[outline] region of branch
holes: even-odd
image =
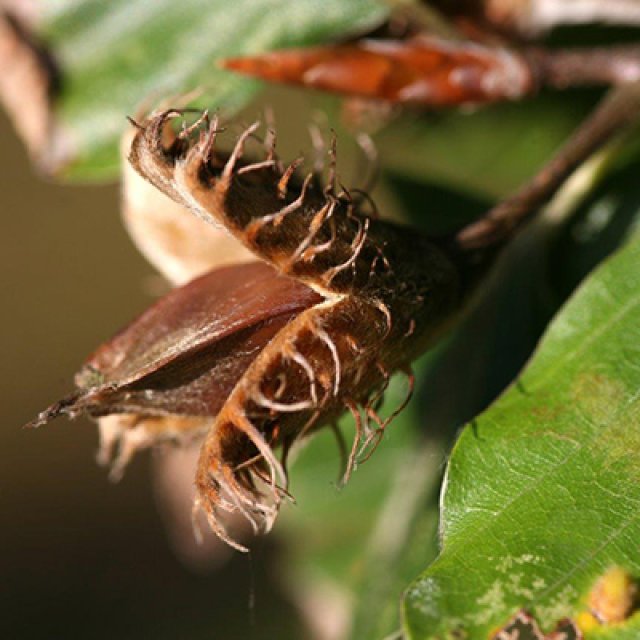
[[[446,13],[461,16],[475,15],[503,30],[510,31],[516,30],[527,36],[536,36],[561,25],[599,23],[630,26],[640,25],[640,3],[635,0],[463,0],[434,0],[435,4]]]
[[[503,16],[509,21],[513,23],[523,32],[533,34],[551,30],[556,26],[574,24],[602,23],[614,25],[626,25],[631,26],[640,24],[640,4],[635,0],[582,0],[578,1],[556,0],[486,0],[487,11],[499,17],[501,10]]]
[[[560,151],[533,179],[514,194],[501,202],[488,212],[486,216],[461,230],[456,237],[456,243],[462,251],[498,247],[506,243],[525,222],[552,198],[569,175],[594,153],[618,134],[636,122],[640,116],[640,82],[635,82],[612,90],[579,127]]]
[[[529,48],[522,51],[539,83],[557,89],[565,89],[570,87],[626,84],[640,80],[640,45],[627,46],[567,49],[552,50],[554,49]]]

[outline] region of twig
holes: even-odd
[[[499,247],[511,238],[517,229],[550,200],[569,175],[596,151],[609,141],[616,135],[637,121],[640,116],[640,81],[613,89],[579,127],[560,151],[534,178],[512,196],[505,199],[488,212],[486,216],[461,230],[456,237],[456,243],[462,251]]]
[[[539,84],[558,89],[565,89],[570,87],[625,84],[640,80],[640,45],[627,46],[567,49],[552,50],[532,47],[523,50],[523,54]]]
[[[583,0],[576,2],[561,0],[529,0],[525,3],[521,0],[486,0],[487,8],[497,14],[501,6],[512,13],[509,17],[510,21],[516,24],[523,32],[536,33],[547,31],[559,25],[599,23],[605,23],[615,25],[640,25],[640,6],[637,0]]]
[[[480,17],[485,21],[504,30],[516,30],[527,36],[534,36],[562,25],[596,23],[631,26],[640,24],[640,4],[635,0],[581,0],[577,1],[561,0],[467,0],[455,2],[448,0],[434,0],[436,5],[446,13],[462,16],[475,15]]]

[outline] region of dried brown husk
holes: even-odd
[[[466,289],[455,252],[444,242],[436,242],[366,214],[367,199],[336,191],[334,161],[330,163],[326,185],[320,174],[299,177],[296,163],[285,169],[275,157],[272,134],[265,136],[265,158],[252,163],[241,158],[248,140],[256,138],[256,125],[243,132],[231,153],[216,151],[217,122],[209,123],[206,116],[176,132],[171,125],[181,112],[170,110],[153,115],[141,125],[132,145],[131,163],[138,172],[168,196],[206,222],[224,228],[262,262],[218,269],[170,293],[93,354],[76,379],[78,392],[47,409],[33,424],[38,425],[62,413],[73,416],[83,412],[100,419],[105,460],[117,439],[122,441],[115,472],[119,474],[134,449],[167,438],[186,439],[206,432],[196,478],[198,501],[216,534],[240,549],[225,531],[222,512],[240,512],[257,529],[270,527],[287,492],[286,455],[295,441],[336,419],[346,408],[356,416],[357,432],[346,471],[347,478],[358,457],[368,457],[392,417],[380,418],[375,409],[394,370],[408,371],[409,363],[439,337],[459,311]],[[278,446],[283,452],[279,461],[274,452]]]

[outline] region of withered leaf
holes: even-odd
[[[14,13],[8,10],[12,7],[0,5],[0,100],[33,159],[41,169],[47,171],[68,153],[69,142],[53,118],[51,106],[53,98],[60,88],[60,72],[50,52],[31,34],[27,25]]]
[[[364,39],[352,44],[277,51],[257,56],[227,59],[221,63],[224,68],[268,80],[296,84],[342,94],[399,103],[417,104],[436,107],[493,102],[499,100],[516,99],[528,94],[536,87],[527,61],[515,51],[501,47],[485,46],[468,41],[454,41],[425,35],[406,40],[380,40]]]

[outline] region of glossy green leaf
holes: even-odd
[[[640,532],[640,310],[640,242],[637,238],[593,274],[554,320],[535,357],[520,379],[501,399],[465,429],[451,454],[442,502],[442,555],[409,587],[404,600],[405,633],[412,640],[436,638],[485,638],[523,607],[533,612],[547,630],[561,617],[574,615],[584,608],[587,594],[597,577],[612,565],[620,565],[637,577],[640,573],[640,554],[637,543]],[[605,631],[592,632],[588,637],[638,638],[640,621],[636,616],[610,634]]]
[[[198,92],[197,104],[209,108],[222,108],[226,114],[237,112],[254,94],[261,84],[216,68],[216,59],[227,56],[258,53],[266,50],[328,42],[371,29],[386,17],[388,9],[381,0],[295,0],[187,0],[181,1],[115,0],[108,2],[93,0],[60,0],[43,4],[42,36],[54,55],[62,74],[62,90],[54,105],[69,155],[56,171],[70,178],[106,179],[118,176],[118,140],[125,127],[125,116],[188,92]]]

